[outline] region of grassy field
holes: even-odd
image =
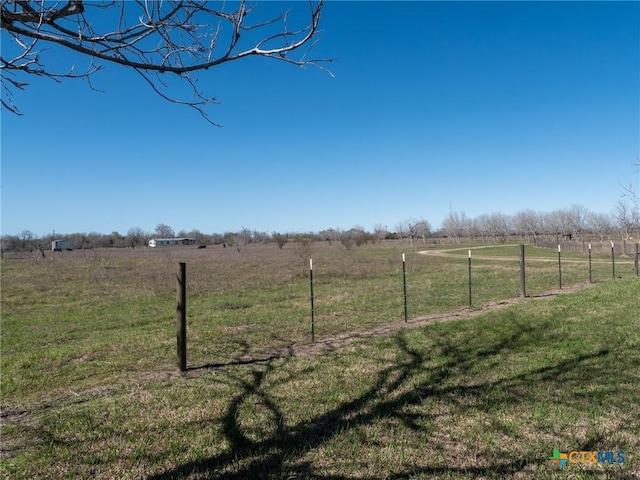
[[[9,478],[499,478],[635,478],[640,472],[640,332],[640,287],[628,259],[618,266],[621,279],[613,280],[605,257],[594,263],[595,285],[578,293],[526,301],[484,313],[483,303],[518,296],[517,246],[473,251],[474,318],[425,325],[382,337],[357,340],[338,350],[301,350],[301,355],[268,359],[282,347],[309,344],[309,281],[305,254],[288,245],[281,250],[271,246],[250,247],[240,252],[230,249],[156,249],[61,252],[43,259],[8,257],[2,260],[2,473]],[[389,322],[403,322],[401,244],[345,250],[337,246],[313,245],[318,340],[363,332]],[[407,251],[407,274],[410,317],[464,308],[467,302],[467,250],[446,257]],[[178,261],[187,262],[189,297],[188,351],[190,371],[180,376],[175,369],[175,270]],[[557,286],[557,253],[527,247],[528,294],[535,296]],[[572,450],[625,451],[624,465],[570,464],[559,470],[548,461],[555,448],[567,453]],[[563,268],[564,285],[589,280],[583,256],[572,254]],[[203,366],[229,363],[236,359],[258,359],[243,365]]]

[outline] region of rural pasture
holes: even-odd
[[[640,286],[630,257],[617,257],[614,281],[610,255],[594,255],[591,286],[586,255],[562,253],[562,284],[566,295],[558,295],[557,251],[526,246],[527,299],[520,300],[518,245],[420,245],[415,251],[398,241],[349,249],[317,242],[309,248],[250,245],[243,249],[179,247],[46,252],[46,258],[9,254],[2,259],[2,474],[8,478],[395,478],[635,478],[640,472],[640,327]],[[176,265],[187,263],[187,373],[179,374],[176,365]],[[625,451],[625,464],[572,464],[559,469],[548,461],[555,448],[562,451],[581,450]],[[311,345],[308,257],[313,257],[316,334],[317,345]],[[405,326],[401,254],[406,253],[407,301],[409,320]],[[473,307],[468,307],[468,248],[472,249]]]

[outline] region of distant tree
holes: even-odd
[[[113,231],[108,237],[108,246],[111,247],[120,248],[126,246],[126,237],[122,235],[118,232],[117,231]]]
[[[546,213],[544,217],[545,221],[545,226],[548,232],[549,237],[551,238],[555,237],[556,241],[560,241],[560,237],[567,238],[571,231],[571,226],[570,215],[566,209],[561,209]]]
[[[246,245],[251,244],[253,239],[252,232],[248,228],[244,228],[239,232],[235,233],[233,237],[233,244],[240,253],[240,249]]]
[[[481,227],[481,221],[477,218],[468,218],[465,223],[466,225],[464,229],[464,233],[468,236],[470,240],[474,240],[480,238],[483,242],[485,239],[485,233]]]
[[[7,252],[16,251],[20,249],[20,240],[18,236],[14,235],[2,235],[1,240],[1,248],[0,250],[2,253]]]
[[[600,242],[602,242],[606,239],[609,239],[614,227],[613,222],[611,215],[606,214],[602,213],[589,213],[587,218],[587,222],[588,228],[599,236]]]
[[[163,238],[174,238],[175,236],[174,230],[169,226],[165,224],[161,223],[160,223],[156,225],[155,232],[158,237]]]
[[[371,241],[371,242],[375,241],[375,237],[360,226],[355,226],[347,231],[338,231],[338,237],[340,242],[347,250],[351,250],[355,246],[361,246],[366,244]]]
[[[314,242],[314,238],[312,234],[296,234],[293,239],[294,249],[295,253],[299,256],[306,268],[306,262],[311,258],[312,252],[312,247]],[[307,270],[303,269],[303,274]]]
[[[224,234],[217,233],[213,233],[208,235],[209,240],[208,241],[213,244],[216,245],[220,245],[226,243],[226,238]]]
[[[442,229],[446,236],[452,239],[457,243],[460,243],[461,238],[465,236],[469,226],[469,220],[467,217],[465,212],[451,212],[447,218],[443,222]]]
[[[587,208],[581,205],[576,204],[565,210],[566,220],[570,235],[573,240],[579,240],[585,228],[589,212]]]
[[[128,230],[126,239],[128,246],[134,248],[137,246],[144,245],[147,237],[147,233],[143,231],[140,227],[133,227]]]
[[[271,18],[257,17],[258,6],[248,7],[244,0],[238,2],[162,1],[103,1],[87,2],[80,0],[57,1],[37,0],[1,1],[2,48],[1,77],[3,91],[2,106],[11,112],[21,114],[12,99],[12,91],[28,87],[25,77],[40,76],[59,82],[64,79],[81,78],[88,80],[106,64],[117,64],[136,72],[163,99],[193,108],[211,123],[204,110],[205,106],[216,102],[216,98],[203,92],[198,83],[198,74],[225,63],[251,57],[263,57],[303,67],[310,65],[329,71],[321,65],[331,59],[313,59],[308,55],[319,32],[319,24],[323,1],[308,3],[308,16],[304,23],[293,26],[296,22],[286,12]],[[55,50],[48,51],[52,45],[69,50],[87,59],[87,67],[77,72],[74,64],[60,72],[44,60],[55,57]],[[189,93],[181,98],[174,96],[165,75],[173,75],[188,87]]]
[[[229,246],[234,245],[235,237],[235,233],[233,232],[224,232],[221,239],[222,241],[221,243],[225,244]]]
[[[330,228],[321,231],[317,233],[317,238],[322,241],[326,241],[330,243],[339,241],[342,231],[338,229]]]
[[[386,226],[380,224],[376,224],[374,227],[374,231],[373,233],[376,239],[379,241],[386,239],[389,233]]]
[[[34,240],[36,237],[32,231],[28,230],[24,230],[20,233],[19,237],[21,241],[21,248],[23,249],[32,248]]]
[[[535,241],[537,234],[541,229],[540,227],[539,214],[532,210],[524,210],[516,213],[512,218],[514,230],[521,236],[522,240],[526,234],[528,242],[532,237]]]
[[[340,231],[339,234],[339,240],[343,247],[344,246],[346,250],[351,250],[353,247],[355,243],[354,239],[351,232],[349,231]]]
[[[281,249],[285,246],[288,241],[288,237],[286,235],[275,232],[273,232],[272,236],[273,240],[277,245],[279,249]]]
[[[360,246],[368,244],[370,242],[374,242],[375,238],[372,234],[368,232],[361,226],[353,226],[348,232],[349,235],[353,240],[356,246]]]
[[[628,228],[632,231],[635,229],[640,230],[640,157],[633,165],[637,169],[638,176],[638,184],[636,189],[631,181],[628,186],[621,185],[623,189],[622,196],[623,199],[616,207],[618,221],[628,240],[632,234],[628,232]]]
[[[615,206],[613,214],[622,233],[626,240],[630,239],[634,230],[640,228],[640,210],[636,205],[624,200],[620,200]]]
[[[272,240],[271,235],[266,232],[262,231],[259,231],[254,229],[252,232],[252,241],[256,243],[261,243],[263,244],[268,243]]]
[[[431,225],[427,220],[423,219],[410,218],[398,224],[396,228],[402,239],[403,238],[409,238],[411,248],[415,247],[415,243],[418,239],[422,239],[423,243],[426,243],[426,237],[431,236]]]
[[[494,239],[494,242],[503,241],[507,238],[509,234],[511,221],[509,217],[503,213],[497,212],[498,213],[487,214],[485,217],[485,221],[484,226],[486,233]]]
[[[552,212],[540,212],[538,220],[540,229],[546,241],[550,241],[556,237],[557,231],[555,216]]]
[[[29,251],[40,248],[44,245],[45,241],[29,230],[24,230],[18,235],[2,235],[2,251]]]
[[[419,219],[409,222],[408,226],[412,241],[412,247],[413,245],[413,241],[416,240],[421,239],[423,244],[426,244],[426,238],[431,235],[431,225],[427,220],[423,219]]]
[[[219,235],[215,234],[208,234],[201,232],[199,233],[201,234],[193,236],[200,245],[212,245],[216,244],[216,240],[218,239]],[[193,232],[190,232],[189,236],[193,235]]]
[[[622,197],[627,199],[637,206],[636,207],[640,209],[640,157],[637,162],[633,164],[638,172],[638,184],[637,189],[633,187],[633,183],[631,181],[628,186],[624,185],[621,182],[620,185],[622,188]]]
[[[207,243],[206,240],[206,236],[201,232],[197,229],[192,229],[184,235],[185,237],[194,239],[197,243],[201,245]]]
[[[239,254],[244,247],[252,242],[252,233],[248,228],[244,228],[238,232],[225,232],[223,236],[223,243],[227,245],[234,246]]]
[[[77,232],[72,234],[68,235],[68,239],[73,249],[79,249],[88,248],[90,245],[90,243],[86,233]]]

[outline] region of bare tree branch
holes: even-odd
[[[640,157],[637,162],[633,164],[638,172],[638,186],[635,190],[632,183],[626,186],[620,182],[618,182],[622,190],[622,198],[627,198],[636,204],[637,207],[640,207]]]
[[[323,1],[308,1],[308,21],[291,29],[289,11],[272,18],[257,19],[252,23],[256,8],[247,7],[245,0],[235,3],[231,10],[216,2],[216,8],[209,8],[210,2],[191,0],[85,2],[81,0],[71,0],[54,2],[45,0],[1,0],[1,32],[14,42],[3,41],[3,52],[0,67],[3,95],[2,106],[19,115],[18,107],[13,103],[11,91],[16,88],[24,90],[28,83],[14,78],[16,74],[42,76],[58,81],[67,78],[88,78],[108,63],[120,64],[137,72],[163,99],[193,108],[212,124],[203,107],[216,101],[216,97],[204,93],[196,84],[196,74],[227,62],[253,56],[265,57],[302,67],[314,66],[332,75],[324,65],[333,60],[328,58],[309,58],[318,34]],[[91,59],[89,67],[81,73],[76,73],[75,65],[60,73],[44,64],[44,51],[39,44],[52,44],[74,51]],[[187,100],[175,97],[161,77],[164,73],[177,75],[192,91]]]

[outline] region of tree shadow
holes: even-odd
[[[233,359],[225,362],[213,362],[191,366],[187,366],[186,371],[192,371],[212,369],[218,369],[233,366],[260,364],[268,363],[279,359],[285,356],[291,356],[293,353],[292,347],[284,348],[277,352],[273,353],[258,353],[254,352],[249,343],[244,339],[240,338],[235,340],[236,345]]]
[[[412,347],[407,340],[407,332],[400,332],[393,337],[399,353],[397,361],[379,371],[374,381],[364,392],[339,404],[334,408],[293,425],[288,425],[281,405],[270,394],[264,384],[266,378],[276,369],[293,360],[289,357],[254,367],[249,378],[233,371],[227,373],[233,383],[239,386],[240,392],[230,400],[221,421],[223,434],[228,446],[225,451],[202,460],[188,462],[149,478],[155,479],[184,478],[194,475],[200,478],[236,479],[265,478],[303,478],[329,480],[339,480],[353,477],[324,473],[322,469],[305,459],[307,452],[320,448],[332,439],[346,431],[374,424],[381,419],[396,420],[411,431],[430,433],[424,425],[424,414],[411,413],[411,406],[418,406],[427,399],[446,399],[461,415],[471,408],[496,408],[495,398],[486,395],[487,389],[495,387],[506,389],[529,386],[539,381],[563,382],[566,375],[572,373],[578,377],[583,363],[609,354],[608,349],[576,356],[526,372],[470,385],[449,381],[452,377],[456,378],[471,373],[477,360],[516,351],[541,339],[530,336],[526,327],[516,325],[510,333],[482,347],[474,347],[459,339],[433,338],[444,361],[436,366],[430,365],[428,353]],[[385,478],[400,479],[450,473],[477,476],[504,477],[522,471],[530,462],[541,463],[541,458],[518,458],[514,459],[497,459],[488,465],[476,467],[410,465],[402,472],[389,473]],[[271,430],[258,440],[251,438],[241,425],[242,406],[249,400],[259,402],[262,408],[267,410],[274,426]],[[499,401],[518,403],[523,400],[516,395],[504,395]],[[295,380],[293,375],[284,381]],[[365,479],[376,477],[360,476]]]

